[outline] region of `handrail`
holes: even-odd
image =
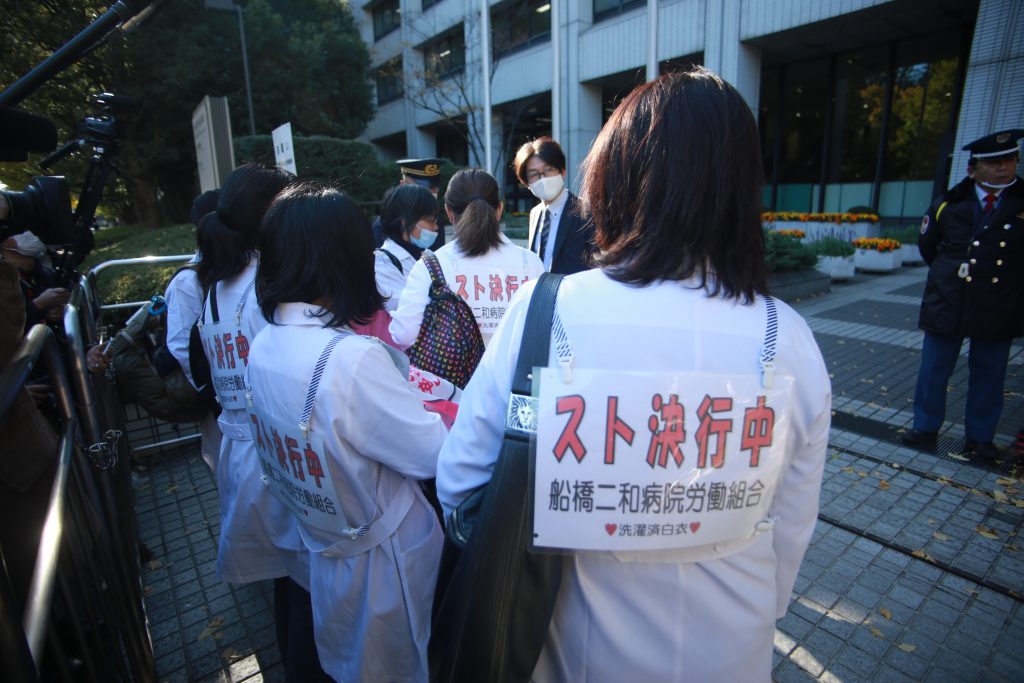
[[[116,259],[103,262],[91,268],[90,272],[97,275],[105,269],[116,266],[145,264],[168,263],[182,261],[188,261],[195,257],[194,253],[184,255],[156,256],[150,256],[122,259]]]

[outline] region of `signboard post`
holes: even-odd
[[[274,146],[275,160],[276,166],[297,175],[291,128],[290,123],[286,123],[276,128],[272,132],[272,138]]]
[[[198,173],[201,192],[219,188],[235,167],[232,139],[232,133],[227,98],[206,96],[192,113],[192,123]]]

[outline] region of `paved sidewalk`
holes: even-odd
[[[796,595],[775,633],[774,675],[776,681],[1024,681],[1024,562],[1018,537],[1024,520],[1024,487],[1013,466],[972,463],[959,456],[967,367],[958,367],[951,382],[943,446],[936,455],[899,446],[898,433],[910,424],[921,337],[916,328],[917,308],[926,270],[908,267],[888,276],[858,276],[848,283],[833,285],[833,293],[794,304],[813,329],[832,375],[834,416],[817,528],[796,585]],[[269,583],[232,588],[214,577],[219,507],[212,478],[194,447],[156,457],[138,479],[136,504],[142,537],[156,557],[143,577],[160,681],[277,681],[285,678],[275,644]],[[1024,348],[1014,345],[1007,379],[1005,404],[996,444],[1007,446],[1024,422]]]

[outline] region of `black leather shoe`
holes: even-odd
[[[969,440],[965,442],[965,449],[968,456],[974,457],[982,459],[994,460],[1000,457],[1001,453],[999,449],[991,442],[977,442]]]
[[[901,436],[901,442],[906,445],[921,449],[935,450],[937,443],[938,432],[926,432],[915,429],[910,429]]]

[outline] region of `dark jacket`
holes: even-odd
[[[594,246],[594,230],[593,223],[584,219],[581,214],[579,199],[570,192],[568,196],[563,214],[560,216],[553,249],[551,273],[567,275],[589,269],[588,257]],[[543,204],[539,204],[530,211],[530,229],[529,234],[531,238],[539,230]]]
[[[998,204],[989,216],[984,215],[971,178],[967,178],[934,202],[922,222],[919,249],[930,269],[921,307],[919,326],[924,331],[938,335],[969,337],[985,340],[1009,339],[1024,335],[1024,182],[1019,177],[1016,183],[1003,191]]]

